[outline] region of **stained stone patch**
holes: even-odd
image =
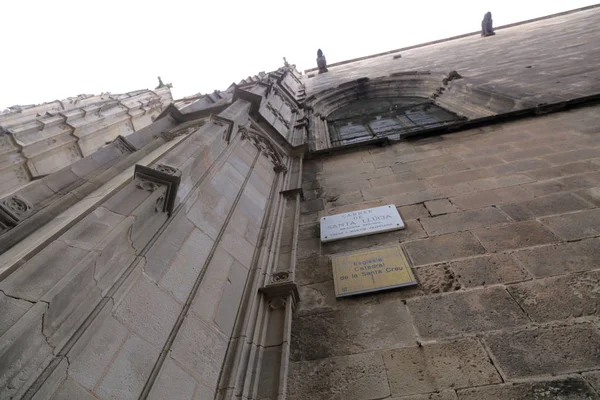
[[[484,227],[509,222],[509,219],[497,209],[492,207],[488,207],[482,209],[462,212],[452,213],[431,218],[422,218],[420,221],[428,235],[432,236]]]
[[[477,229],[473,232],[489,252],[496,252],[504,250],[522,248],[545,244],[553,243],[558,241],[556,237],[542,226],[538,221],[527,221],[487,228]]]
[[[287,400],[373,400],[385,398],[390,395],[386,372],[381,355],[373,352],[302,362],[291,362],[289,366],[288,387]]]
[[[575,324],[563,326],[551,326],[539,327],[516,332],[508,331],[488,336],[483,339],[495,358],[495,364],[506,379],[522,378],[552,374],[563,374],[596,368],[600,363],[600,333],[595,325],[588,324]]]
[[[418,265],[449,261],[453,259],[483,254],[485,250],[478,240],[469,232],[462,232],[437,236],[432,238],[405,243],[403,246],[407,251],[414,265]]]
[[[488,256],[479,257],[466,260],[451,262],[451,268],[456,274],[460,283],[466,287],[471,287],[488,285],[502,283],[518,282],[530,279],[529,275],[522,269],[510,255],[506,254],[497,254]]]
[[[484,399],[507,400],[544,400],[549,399],[572,400],[598,400],[600,397],[580,376],[570,376],[568,377],[545,381],[518,383],[511,383],[459,390],[458,395],[461,400],[479,400]]]
[[[500,383],[501,379],[480,343],[474,339],[466,339],[453,342],[426,344],[421,347],[410,347],[388,351],[384,353],[384,360],[390,385],[392,396],[402,396],[439,391],[446,389],[455,389],[467,387]]]
[[[493,287],[463,292],[456,292],[440,295],[415,298],[408,300],[408,306],[415,325],[420,335],[426,338],[432,338],[457,335],[467,333],[499,329],[526,324],[530,321],[507,292],[503,288]]]

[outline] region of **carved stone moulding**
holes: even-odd
[[[239,132],[240,130],[242,140],[247,140],[251,143],[260,151],[267,156],[272,163],[273,163],[275,172],[286,172],[287,168],[284,164],[282,160],[282,156],[269,140],[257,132],[251,130],[246,127],[239,127]]]
[[[230,141],[233,130],[234,125],[234,121],[231,120],[211,113],[210,117],[210,121],[214,123],[215,125],[219,126],[223,126],[227,125],[228,127],[227,131],[225,132],[224,139],[228,144]]]
[[[138,150],[121,135],[118,135],[113,141],[113,142],[115,146],[122,154],[131,153],[132,153]]]
[[[8,223],[11,223],[15,225],[19,222],[28,217],[32,210],[32,206],[25,200],[21,197],[17,195],[12,195],[0,200],[0,220],[3,219]]]
[[[299,300],[299,294],[297,285],[293,280],[292,274],[288,271],[277,271],[272,274],[268,284],[258,290],[268,298],[270,308],[272,310],[284,307],[286,304],[286,298],[291,295],[293,303],[293,307]]]
[[[159,185],[165,185],[167,188],[164,199],[157,202],[157,210],[171,214],[174,208],[178,188],[181,181],[181,171],[173,167],[162,164],[158,164],[155,168],[139,165],[135,165],[134,178],[136,182],[136,186],[140,187],[141,189],[153,191],[157,189]]]

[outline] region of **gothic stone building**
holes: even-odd
[[[300,74],[292,64],[244,80],[224,90],[173,101],[168,88],[117,95],[83,96],[38,106],[17,107],[1,114],[0,283],[0,399],[357,400],[600,399],[600,8],[592,7],[497,29],[495,36],[472,34],[331,65],[319,58],[319,68]],[[419,283],[415,286],[336,299],[331,257],[392,245],[402,249]],[[320,240],[320,218],[385,205],[396,206],[406,229],[329,242]]]

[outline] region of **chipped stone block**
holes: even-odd
[[[450,336],[467,333],[499,329],[527,324],[529,320],[512,298],[503,288],[495,287],[465,292],[456,292],[440,295],[415,298],[408,300],[408,306],[416,327],[420,335],[427,338]]]
[[[491,207],[482,209],[448,214],[430,218],[421,218],[420,221],[428,235],[432,236],[490,226],[503,223],[510,222],[498,209]]]
[[[554,243],[558,241],[556,237],[542,226],[538,221],[527,221],[525,222],[519,222],[505,225],[473,230],[473,232],[489,252],[496,252],[505,250],[522,248],[545,244]]]
[[[432,266],[426,266],[413,269],[419,283],[419,287],[424,294],[431,294],[456,291],[460,289],[461,285],[458,281],[453,271],[446,265],[434,265]]]
[[[292,321],[292,332],[291,359],[295,361],[316,359],[408,345],[414,343],[415,337],[410,319],[405,307],[399,299],[384,299],[379,303],[366,303],[347,306],[342,310],[315,314],[299,315]],[[368,318],[369,324],[361,323]]]
[[[485,250],[478,240],[469,232],[460,232],[433,237],[428,239],[409,242],[403,245],[414,264],[419,265],[449,261],[453,259],[467,257],[485,253]]]
[[[557,216],[542,218],[541,222],[548,227],[559,236],[562,240],[576,240],[600,235],[600,208],[591,210]]]
[[[354,355],[301,362],[291,362],[289,368],[287,399],[292,400],[373,400],[387,397],[390,393],[386,371],[380,354],[372,352],[368,352]]]
[[[133,400],[138,398],[161,350],[136,336],[132,334],[125,342],[100,383],[94,391],[102,398],[109,398],[125,400]]]
[[[164,363],[154,384],[147,399],[152,400],[177,399],[191,399],[194,394],[196,384],[196,380],[179,366],[170,358],[167,358]]]
[[[523,281],[529,279],[529,275],[520,267],[510,255],[504,254],[493,255],[480,257],[459,261],[452,262],[451,266],[463,286],[468,287],[482,286],[501,283],[510,283]]]
[[[538,327],[515,332],[509,331],[487,336],[483,339],[494,357],[495,365],[499,368],[505,379],[523,378],[551,374],[563,374],[596,368],[600,362],[600,333],[595,326],[588,324],[574,324],[563,326],[552,326]]]
[[[545,322],[598,314],[600,307],[600,271],[576,274],[539,279],[509,286],[508,290],[534,322]]]
[[[393,350],[385,352],[383,356],[388,375],[392,396],[404,396],[443,390],[500,383],[501,379],[480,343],[472,338],[451,342],[426,344],[421,347],[411,347]]]
[[[560,378],[553,380],[532,382],[516,383],[509,383],[475,388],[463,389],[458,391],[459,399],[464,400],[496,399],[499,400],[541,400],[546,399],[577,400],[585,399],[592,400],[596,400],[600,398],[586,382],[580,376],[568,376],[570,377]]]
[[[141,337],[147,340],[156,346],[162,346],[167,338],[179,314],[181,307],[177,302],[144,275],[142,275],[138,280],[133,288],[126,296],[114,313],[115,317],[121,322]]]

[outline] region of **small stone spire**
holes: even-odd
[[[487,12],[484,16],[484,18],[482,22],[482,31],[481,36],[485,37],[495,35],[495,33],[493,30],[493,23],[492,16],[491,12]]]
[[[319,73],[323,73],[328,72],[327,66],[326,59],[321,49],[318,49],[317,55],[317,59],[316,59],[319,70]]]
[[[164,84],[160,76],[158,78],[159,84],[155,89],[163,88],[164,87],[171,88],[173,87],[172,83]]]

